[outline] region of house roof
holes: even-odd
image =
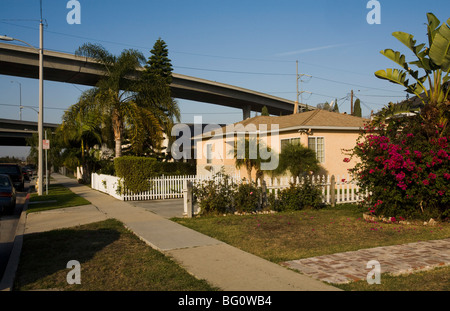
[[[364,127],[364,125],[370,120],[363,118],[324,110],[316,109],[317,110],[282,116],[258,116],[241,121],[233,124],[234,126],[241,125],[245,127],[249,125],[255,125],[258,130],[260,125],[267,125],[267,129],[270,131],[272,125],[278,125],[279,131],[285,131],[299,129],[319,129],[342,130],[358,130]],[[223,133],[227,133],[227,127],[222,128]],[[208,136],[212,133],[205,133],[204,136]]]

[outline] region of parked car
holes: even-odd
[[[4,174],[0,174],[0,212],[5,212],[9,214],[13,214],[16,204],[16,191],[12,181],[9,175]]]
[[[18,164],[5,163],[7,164],[0,164],[0,174],[4,174],[9,175],[12,181],[15,188],[19,191],[23,191],[24,189],[24,179],[21,168]]]
[[[27,173],[30,178],[35,174],[35,170],[36,170],[34,165],[28,165],[24,166],[24,168],[25,169]]]
[[[30,176],[28,171],[24,168],[20,169],[22,170],[22,175],[23,173],[24,180],[28,181],[30,180]]]

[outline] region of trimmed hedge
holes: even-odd
[[[132,156],[122,156],[124,157],[115,158],[114,161],[115,171],[117,176],[123,178],[125,188],[135,193],[141,192],[147,190],[149,186],[148,179],[156,176],[155,167],[157,160],[153,158],[148,158]]]
[[[148,179],[163,175],[190,175],[195,174],[195,166],[188,163],[178,162],[159,162],[157,159],[148,157],[124,156],[114,159],[115,175],[123,179],[125,188],[135,193],[146,191],[149,187],[149,183]]]

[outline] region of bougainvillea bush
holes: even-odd
[[[390,119],[383,123],[367,125],[359,139],[352,153],[360,158],[360,162],[351,171],[357,178],[360,187],[363,192],[367,190],[370,194],[363,203],[364,208],[370,213],[390,217],[431,218],[447,218],[450,214],[450,135],[446,124],[424,120],[419,114],[414,116],[398,116]]]

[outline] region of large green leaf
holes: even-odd
[[[431,47],[435,35],[437,32],[440,22],[433,13],[427,13],[428,24],[427,27],[429,39],[429,43]]]
[[[384,79],[390,81],[390,82],[402,85],[406,87],[408,86],[408,80],[406,80],[406,74],[407,73],[402,70],[394,69],[388,68],[390,69],[383,70],[379,70],[375,72],[375,76],[381,79]]]
[[[415,37],[412,35],[404,32],[398,31],[391,34],[406,46],[414,52],[415,52],[414,48],[415,46],[416,40],[412,39]]]
[[[408,70],[408,65],[405,60],[405,55],[404,55],[397,51],[395,51],[391,49],[385,49],[385,50],[380,52],[380,53],[393,61],[398,64],[406,70]]]
[[[420,68],[421,68],[428,72],[426,73],[431,73],[432,70],[436,69],[436,65],[432,63],[433,62],[429,59],[427,58],[423,58],[420,60],[409,62],[409,64],[415,65]]]
[[[420,93],[424,92],[424,88],[418,83],[414,83],[416,84],[412,84],[407,87],[406,91],[410,93],[417,94],[422,94]]]
[[[439,29],[439,31],[435,34],[432,45],[430,48],[429,55],[431,59],[436,65],[440,66],[443,71],[448,72],[450,69],[450,28],[447,24],[443,24]],[[450,24],[450,19],[448,19],[446,23]]]
[[[389,81],[392,83],[398,84],[403,86],[406,87],[406,92],[414,94],[420,97],[420,95],[424,89],[417,83],[409,85],[409,80],[406,79],[407,73],[406,71],[395,69],[387,69],[385,70],[380,70],[376,72],[375,71],[375,76],[381,79],[384,79]],[[422,82],[424,77],[417,79],[418,81]]]

